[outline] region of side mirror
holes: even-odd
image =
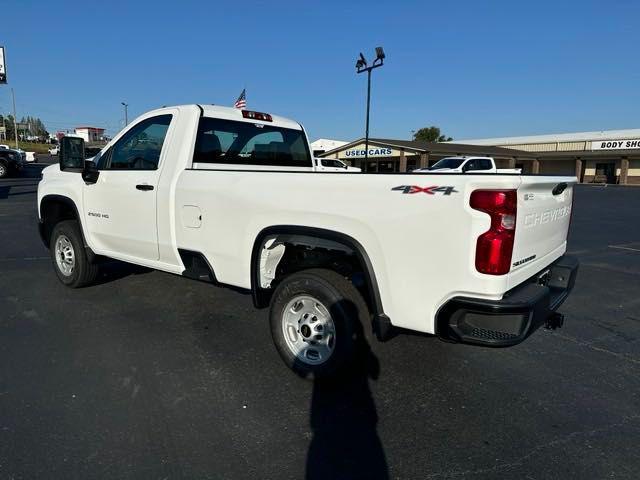
[[[82,138],[65,136],[60,140],[59,153],[59,160],[60,170],[64,171],[66,170],[79,172],[84,169],[85,154],[84,149],[84,141]]]
[[[87,160],[84,163],[84,167],[82,173],[82,177],[86,184],[95,184],[99,177],[99,171],[96,164],[93,161]]]

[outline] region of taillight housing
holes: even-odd
[[[478,272],[491,275],[503,275],[510,271],[514,242],[516,224],[517,204],[517,195],[516,190],[476,190],[471,193],[470,202],[471,208],[487,213],[491,218],[491,224],[489,230],[479,236],[476,245],[475,267]]]

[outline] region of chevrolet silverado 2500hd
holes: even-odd
[[[251,292],[256,307],[268,307],[273,342],[287,365],[300,374],[329,375],[345,368],[358,357],[358,337],[372,330],[379,339],[387,338],[393,326],[434,334],[453,341],[492,346],[506,346],[519,343],[541,325],[556,325],[561,316],[555,312],[573,287],[578,267],[577,260],[564,255],[571,214],[575,177],[505,174],[377,174],[316,172],[305,132],[299,123],[269,114],[215,106],[186,105],[159,109],[142,115],[124,129],[90,161],[85,161],[81,139],[63,138],[58,165],[47,166],[38,187],[38,207],[41,237],[51,252],[53,267],[60,281],[71,288],[85,286],[95,278],[101,260],[107,257]]]

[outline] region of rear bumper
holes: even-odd
[[[497,347],[503,347],[518,344],[524,340],[542,325],[556,318],[554,313],[565,300],[573,288],[577,274],[579,263],[575,257],[565,255],[527,281],[510,291],[500,300],[488,300],[466,297],[455,297],[450,300],[437,312],[438,332],[441,337],[458,342]],[[539,276],[548,270],[549,272],[542,281]]]

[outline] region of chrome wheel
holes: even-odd
[[[0,163],[0,178],[4,177],[6,175],[7,171],[6,166],[5,168],[4,164]]]
[[[75,265],[75,254],[73,245],[66,235],[60,235],[56,241],[54,251],[56,263],[60,272],[66,276],[71,276],[73,273]]]
[[[300,295],[293,298],[285,307],[282,314],[282,329],[286,344],[291,352],[301,361],[310,365],[318,365],[327,361],[331,356],[334,350],[336,333],[333,321],[326,307],[319,301],[313,297],[306,295]]]

